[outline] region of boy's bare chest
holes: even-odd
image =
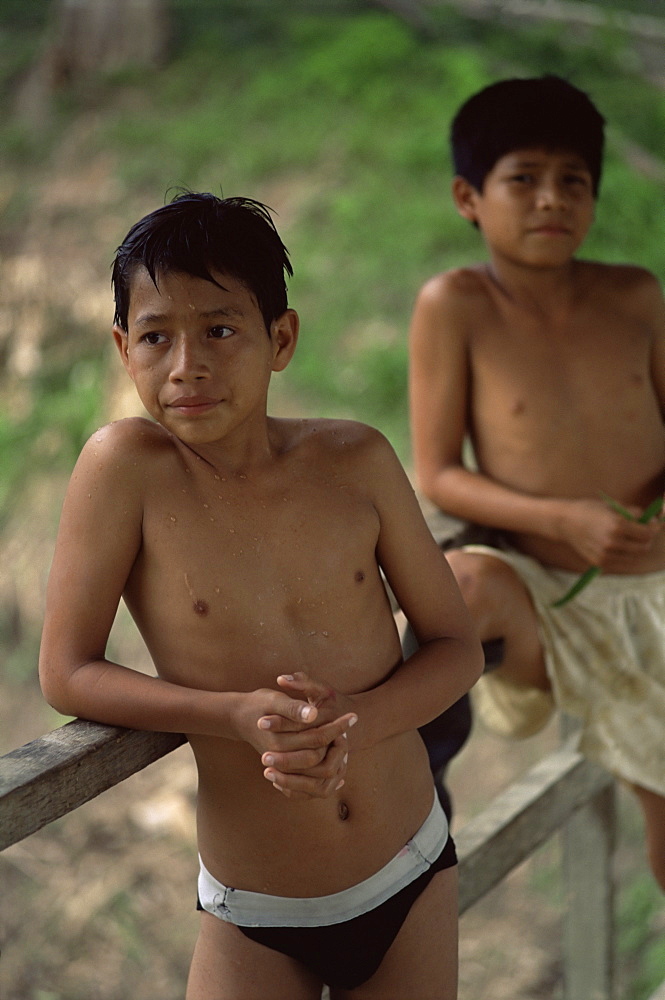
[[[472,389],[472,405],[478,417],[491,408],[494,420],[503,420],[507,428],[513,422],[521,427],[527,418],[534,430],[539,425],[560,427],[564,425],[597,420],[617,422],[636,413],[653,394],[649,370],[649,339],[646,332],[637,326],[624,325],[608,316],[602,324],[582,318],[558,330],[549,330],[515,317],[508,316],[474,336],[471,343]]]
[[[268,487],[257,490],[243,481],[229,485],[213,476],[211,483],[200,480],[153,493],[146,508],[143,527],[142,571],[169,582],[176,605],[189,605],[202,616],[238,617],[245,605],[263,606],[266,615],[277,615],[289,610],[297,614],[358,591],[372,571],[376,573],[374,551],[378,535],[378,518],[373,505],[348,486],[324,479],[283,489]]]

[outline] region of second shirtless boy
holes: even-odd
[[[488,262],[436,275],[420,290],[411,327],[410,370],[415,465],[424,493],[445,512],[504,533],[500,544],[452,550],[448,555],[483,641],[503,639],[505,654],[501,667],[485,676],[476,688],[479,713],[505,736],[526,736],[546,723],[555,702],[581,722],[581,749],[634,787],[643,808],[652,870],[665,889],[665,536],[660,518],[641,524],[636,519],[662,495],[665,483],[665,307],[657,279],[642,268],[580,260],[575,256],[593,221],[603,155],[603,118],[586,95],[562,79],[546,78],[503,80],[472,96],[459,111],[452,126],[455,205],[462,216],[479,228],[488,250]],[[593,565],[603,573],[564,607],[554,607],[581,573]],[[602,494],[630,509],[635,521],[618,514]],[[477,465],[467,464],[462,446],[469,434]]]
[[[435,796],[426,751],[416,730],[468,691],[482,668],[481,648],[449,567],[430,536],[411,486],[386,439],[366,426],[344,421],[276,419],[266,416],[271,373],[286,369],[296,346],[299,319],[285,298],[289,258],[264,206],[249,200],[185,194],[135,224],[117,253],[114,269],[116,345],[151,419],[117,421],[93,435],[79,458],[65,501],[49,585],[40,667],[43,692],[60,712],[109,724],[186,733],[198,763],[201,928],[188,983],[187,1000],[317,1000],[326,981],[334,996],[452,1000],[456,995],[456,876],[454,848]],[[152,655],[157,678],[106,660],[105,649],[119,600],[123,595]],[[405,665],[381,570],[414,626],[421,648]]]

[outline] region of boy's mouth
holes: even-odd
[[[205,396],[181,396],[167,404],[169,409],[174,410],[185,415],[192,415],[206,411],[217,405],[219,401],[217,399]]]

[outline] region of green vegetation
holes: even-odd
[[[477,234],[456,216],[448,195],[450,175],[446,136],[450,116],[464,97],[499,76],[561,72],[596,97],[610,124],[609,148],[597,222],[584,252],[611,260],[632,260],[665,274],[665,216],[654,209],[663,196],[665,95],[639,75],[639,56],[629,39],[615,29],[589,30],[573,43],[568,25],[551,24],[517,30],[465,19],[445,6],[431,15],[438,18],[434,40],[423,41],[395,17],[352,3],[294,5],[289,11],[264,3],[205,3],[183,0],[172,4],[176,42],[167,65],[155,72],[124,71],[60,93],[46,144],[55,147],[59,133],[94,107],[99,122],[86,151],[90,157],[107,153],[116,158],[119,189],[148,206],[162,202],[168,189],[179,185],[261,197],[287,188],[293,211],[277,219],[296,264],[290,297],[303,316],[303,337],[288,383],[304,406],[323,412],[359,416],[384,428],[404,458],[408,452],[406,409],[406,331],[413,299],[421,282],[435,271],[476,258],[483,252]],[[32,147],[35,172],[44,164],[44,134],[32,145],[15,121],[2,121],[0,138],[22,168]],[[13,230],[22,224],[29,209],[19,184],[4,208]],[[29,5],[20,29],[24,39],[30,22]],[[653,163],[653,170],[636,169],[637,161]]]

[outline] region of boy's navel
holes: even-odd
[[[348,819],[349,815],[349,810],[348,806],[344,801],[340,801],[338,805],[338,813],[341,820],[344,821]]]
[[[209,612],[209,606],[207,602],[201,598],[197,598],[189,580],[188,574],[184,573],[184,581],[191,599],[192,599],[192,606],[194,613],[200,616],[206,616]]]

